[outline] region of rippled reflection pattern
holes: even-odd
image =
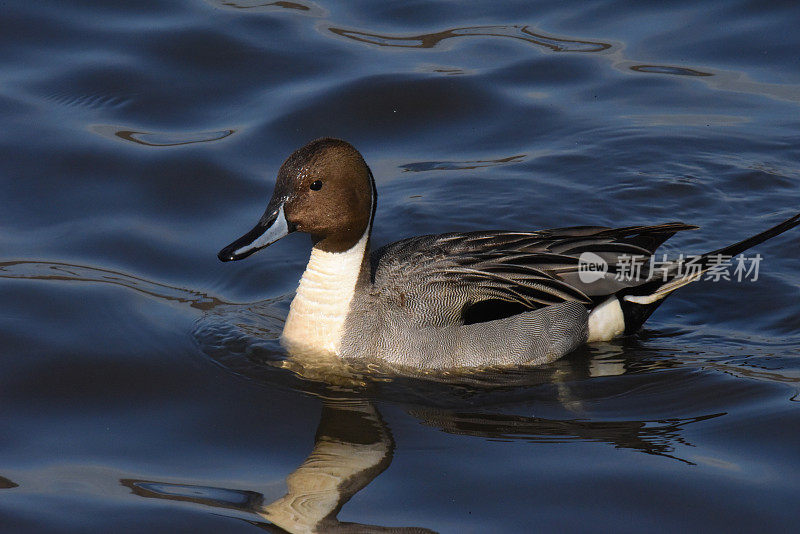
[[[663,74],[683,76],[712,76],[713,74],[689,68],[673,66],[647,65],[636,65],[630,67],[633,71],[645,73]]]
[[[455,28],[435,33],[405,37],[390,36],[331,27],[330,31],[337,35],[362,42],[383,46],[414,48],[432,48],[444,40],[459,37],[505,37],[522,40],[540,46],[545,47],[555,52],[599,52],[610,48],[611,44],[587,41],[572,40],[547,36],[534,32],[527,26],[477,26],[475,27]]]
[[[118,129],[118,127],[106,125],[93,125],[89,128],[94,132],[104,136],[115,137],[130,142],[151,147],[163,147],[187,145],[191,144],[218,141],[223,139],[235,133],[235,130],[227,130],[207,132],[179,133],[149,132],[130,130]]]

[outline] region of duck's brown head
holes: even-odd
[[[291,154],[280,168],[272,197],[264,214],[252,230],[220,251],[218,257],[222,262],[241,259],[271,244],[294,230],[311,234],[315,247],[330,252],[340,252],[350,249],[369,229],[374,209],[376,197],[374,182],[371,172],[360,153],[350,144],[339,139],[323,138],[311,142]]]

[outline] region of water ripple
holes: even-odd
[[[0,278],[11,279],[90,282],[105,283],[123,287],[163,300],[187,304],[193,308],[206,311],[227,303],[215,297],[207,295],[201,292],[172,286],[151,281],[131,275],[107,269],[60,262],[30,261],[9,261],[0,263]]]
[[[127,96],[114,95],[101,93],[73,95],[68,92],[58,92],[44,97],[56,104],[67,107],[75,107],[91,109],[112,109],[119,108],[130,102],[131,98]]]
[[[252,1],[211,0],[210,3],[220,7],[237,9],[242,10],[269,10],[284,9],[301,12],[304,14],[319,16],[324,13],[324,10],[310,2],[302,3],[282,0],[270,2],[263,2],[258,0]]]
[[[520,154],[503,158],[483,160],[453,161],[430,161],[409,163],[400,166],[404,172],[421,172],[433,170],[467,170],[486,167],[491,167],[521,161],[527,156],[524,154]]]
[[[683,67],[663,65],[634,65],[629,68],[635,72],[662,74],[685,76],[713,76],[713,73],[705,72],[694,69]]]
[[[458,37],[504,37],[522,40],[558,52],[600,52],[611,48],[611,44],[594,41],[574,40],[548,36],[531,31],[528,25],[498,25],[496,26],[479,26],[455,28],[433,33],[410,36],[396,36],[365,32],[334,27],[328,28],[333,34],[373,45],[406,48],[433,48],[446,39]]]
[[[92,125],[88,128],[93,132],[105,137],[116,138],[146,146],[155,147],[177,146],[222,140],[237,131],[233,129],[198,132],[150,132],[125,129],[110,125]]]

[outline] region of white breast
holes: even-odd
[[[342,252],[328,252],[314,248],[306,269],[301,279],[294,299],[291,304],[290,309],[282,335],[282,341],[290,351],[328,352],[338,354],[341,344],[345,321],[353,298],[369,235],[369,228],[359,240],[350,250]]]

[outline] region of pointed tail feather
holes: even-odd
[[[668,280],[654,280],[633,288],[627,288],[617,294],[621,304],[625,322],[625,334],[630,334],[638,330],[641,326],[664,300],[669,295],[674,291],[697,280],[715,264],[714,259],[722,256],[733,257],[758,244],[800,225],[800,212],[794,216],[777,225],[751,237],[719,249],[703,254],[697,263],[701,268],[689,274],[680,275],[678,265],[674,265],[674,277]]]
[[[715,256],[719,254],[730,256],[734,256],[750,248],[782,233],[790,229],[800,225],[800,212],[794,216],[775,226],[758,234],[734,244],[730,245],[708,253],[703,256],[708,257]]]

